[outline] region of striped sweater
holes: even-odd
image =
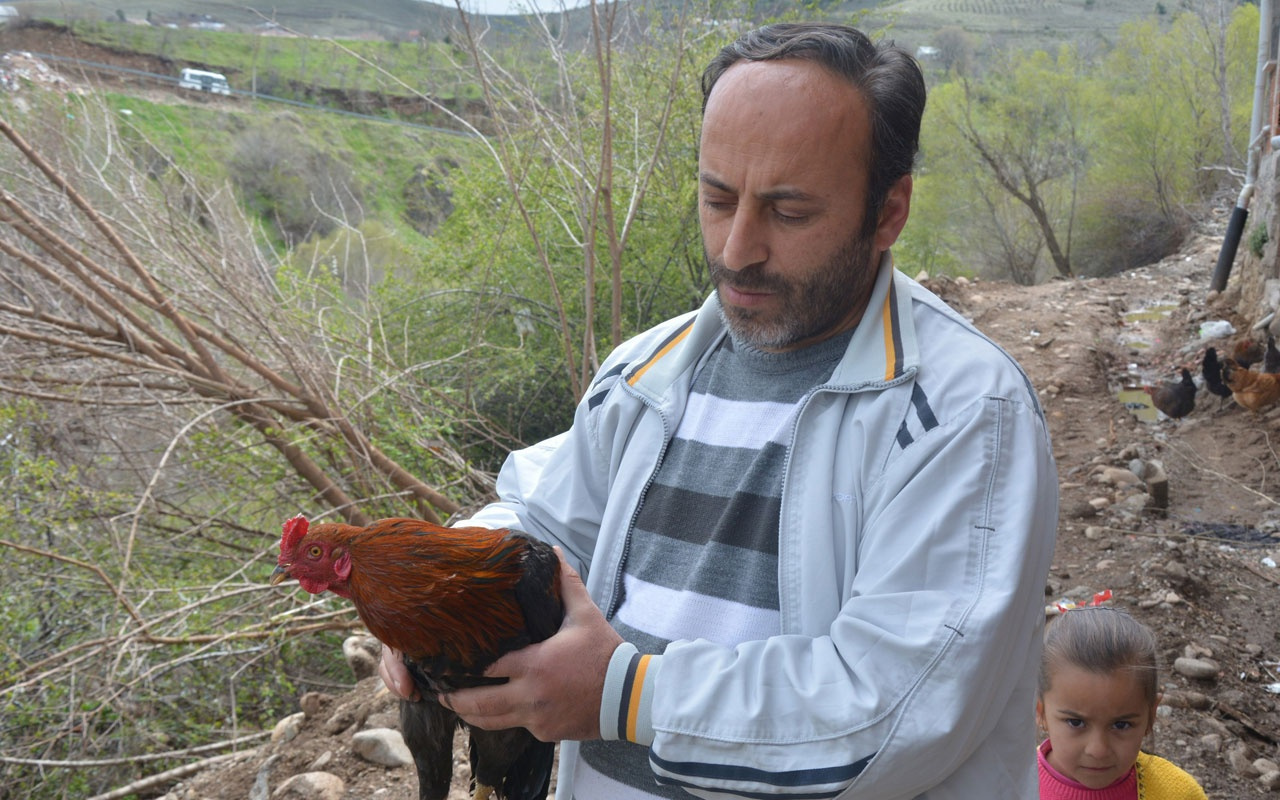
[[[645,658],[639,653],[661,653],[671,641],[700,638],[730,646],[780,634],[777,564],[778,520],[786,447],[800,399],[827,379],[849,345],[851,332],[796,352],[766,353],[728,338],[713,352],[694,379],[688,405],[637,515],[629,557],[624,565],[623,597],[612,622],[624,639],[637,647],[628,692],[643,686]],[[636,696],[620,700],[620,723],[631,741],[584,742],[575,786],[584,789],[583,796],[628,799],[689,797],[682,789],[656,786],[647,748],[634,743],[637,729],[647,728],[634,717],[641,707]]]

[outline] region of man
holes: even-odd
[[[480,727],[526,726],[539,738],[562,741],[558,798],[708,797],[1031,798],[1037,793],[1032,712],[1043,615],[1043,585],[1056,530],[1057,488],[1047,429],[1033,389],[1015,362],[932,295],[893,268],[889,252],[908,216],[925,88],[917,65],[903,52],[840,25],[775,25],[752,32],[724,50],[704,73],[704,116],[698,169],[700,221],[714,293],[699,311],[669,321],[623,344],[607,359],[565,434],[510,456],[499,477],[499,499],[466,523],[523,530],[555,543],[586,578],[585,590],[565,566],[566,623],[555,637],[504,657],[488,671],[509,683],[448,694],[443,701]],[[408,685],[396,658],[383,654],[387,685]]]

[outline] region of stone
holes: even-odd
[[[322,771],[333,761],[334,757],[332,751],[326,750],[317,757],[309,766],[307,771],[315,772]]]
[[[1166,576],[1175,581],[1180,582],[1185,582],[1190,580],[1190,575],[1189,571],[1185,565],[1177,561],[1171,560],[1162,564],[1161,569]]]
[[[345,783],[338,776],[324,772],[308,772],[293,776],[280,785],[272,795],[273,800],[281,800],[295,798],[299,800],[342,800],[346,790]]]
[[[1253,760],[1247,746],[1242,743],[1238,743],[1228,751],[1227,758],[1228,762],[1234,771],[1247,778],[1257,778],[1259,774],[1253,764]]]
[[[1179,674],[1195,679],[1210,680],[1216,678],[1221,668],[1217,663],[1208,659],[1184,657],[1176,658],[1173,665],[1173,670]]]
[[[1141,478],[1132,471],[1124,468],[1108,466],[1103,469],[1100,476],[1101,481],[1108,484],[1119,487],[1130,486],[1134,486],[1141,483]]]
[[[1270,772],[1280,772],[1280,764],[1270,759],[1264,758],[1259,758],[1253,761],[1253,766],[1259,773],[1264,775]]]
[[[308,692],[303,694],[299,701],[299,705],[305,715],[309,718],[325,715],[324,714],[335,699],[331,696],[320,692]]]
[[[1161,707],[1167,707],[1179,709],[1198,708],[1208,707],[1196,705],[1200,702],[1208,703],[1208,697],[1202,693],[1176,689],[1165,690],[1161,700]]]
[[[377,728],[356,732],[352,738],[352,749],[359,756],[370,762],[390,767],[406,766],[413,763],[412,755],[399,732],[388,728]]]
[[[270,738],[273,743],[281,743],[290,741],[296,737],[300,731],[303,722],[306,716],[304,712],[297,712],[278,721],[274,727]]]
[[[381,655],[381,643],[375,638],[369,636],[353,635],[343,641],[342,648],[343,654],[357,681],[359,681],[377,674]]]
[[[371,714],[365,721],[363,727],[367,729],[386,728],[395,729],[399,730],[399,715],[398,710],[392,711],[380,712]]]

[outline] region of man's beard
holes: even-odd
[[[876,279],[878,263],[872,263],[872,237],[859,231],[822,269],[803,278],[793,279],[767,273],[763,267],[754,265],[735,272],[724,267],[722,262],[707,257],[709,276],[718,293],[723,284],[741,291],[762,291],[774,294],[782,302],[781,309],[764,311],[731,306],[721,302],[721,315],[737,340],[765,350],[783,350],[797,343],[820,337],[847,320],[853,309],[863,310]]]

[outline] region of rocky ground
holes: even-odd
[[[1117,277],[1053,282],[1035,287],[941,279],[928,284],[1025,364],[1050,418],[1060,473],[1062,506],[1057,551],[1045,591],[1046,614],[1053,615],[1059,601],[1087,602],[1100,591],[1153,627],[1162,643],[1164,704],[1147,748],[1186,767],[1213,798],[1245,798],[1279,793],[1280,635],[1276,617],[1280,590],[1280,509],[1276,484],[1280,477],[1280,407],[1257,414],[1201,390],[1194,411],[1177,421],[1162,417],[1143,404],[1140,386],[1172,380],[1185,364],[1199,380],[1201,358],[1207,345],[1226,351],[1258,321],[1237,316],[1233,291],[1211,297],[1207,287],[1221,241],[1217,236],[1200,236],[1176,257]],[[407,800],[416,796],[413,768],[379,766],[357,752],[357,731],[395,727],[394,705],[375,676],[344,695],[302,697],[299,714],[281,725],[277,740],[189,779],[171,793],[174,799],[282,796]],[[455,796],[466,797],[467,768],[459,750]]]

